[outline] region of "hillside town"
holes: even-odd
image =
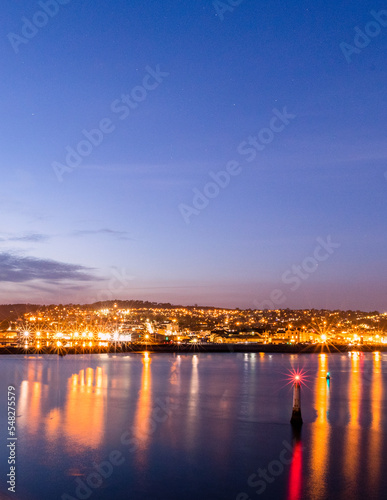
[[[89,305],[72,305],[26,306],[27,311],[16,318],[2,321],[3,328],[0,334],[0,345],[5,346],[30,347],[40,348],[47,347],[104,347],[129,343],[144,344],[230,343],[281,344],[313,344],[326,343],[352,345],[387,343],[387,313],[354,311],[304,310],[255,310],[225,309],[213,307],[187,306],[178,306],[138,301],[112,301],[107,303],[97,303]]]

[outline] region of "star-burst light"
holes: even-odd
[[[305,370],[298,368],[292,368],[289,372],[285,374],[286,376],[286,381],[287,379],[286,385],[293,384],[296,382],[300,383],[302,385],[307,386],[308,378],[308,376]]]

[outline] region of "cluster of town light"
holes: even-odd
[[[90,331],[65,333],[61,332],[32,332],[26,329],[23,331],[24,343],[24,347],[28,348],[30,343],[35,343],[37,348],[39,348],[43,345],[48,346],[54,344],[57,348],[79,346],[86,347],[101,346],[99,347],[107,346],[111,343],[131,342],[131,334],[123,333],[116,330],[109,332],[100,332],[96,334]]]

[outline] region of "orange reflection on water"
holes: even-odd
[[[196,439],[198,410],[199,388],[199,378],[198,369],[199,359],[196,354],[192,356],[192,368],[190,384],[188,398],[187,417],[186,434],[186,442],[190,450],[194,444]]]
[[[152,410],[151,401],[151,360],[149,352],[145,352],[142,361],[143,365],[141,383],[136,412],[134,419],[133,434],[136,439],[138,444],[137,459],[137,463],[141,468],[145,468],[145,454],[151,435],[152,429],[150,428],[151,424],[151,414]]]
[[[315,392],[315,403],[317,414],[317,418],[313,425],[313,429],[311,433],[311,466],[310,497],[316,499],[326,498],[326,480],[328,465],[328,457],[330,441],[330,428],[327,416],[329,411],[329,385],[326,379],[328,371],[328,359],[326,354],[319,354],[318,361],[318,372],[316,377]]]
[[[47,393],[48,387],[42,383],[42,367],[40,364],[28,363],[27,379],[21,383],[20,394],[18,405],[18,415],[20,415],[20,419],[18,423],[25,433],[36,434],[38,431],[40,419],[42,411],[41,407],[43,394]]]
[[[352,485],[356,484],[359,471],[359,461],[361,430],[359,421],[360,413],[360,406],[362,386],[361,381],[361,376],[359,362],[359,353],[353,353],[351,357],[351,364],[350,377],[348,385],[349,414],[350,420],[347,427],[344,445],[344,452],[343,473],[346,480],[347,484]]]
[[[79,445],[87,447],[97,448],[101,443],[103,436],[105,408],[101,385],[102,373],[102,368],[98,366],[95,370],[87,367],[86,371],[82,370],[77,374],[72,375],[68,383],[67,403],[63,412],[63,426],[64,432],[69,439],[67,448],[70,450],[74,447],[74,440]],[[96,385],[96,380],[99,380],[100,386]]]
[[[29,408],[28,407],[29,419],[29,425],[30,433],[36,433],[39,423],[39,417],[41,413],[41,390],[42,386],[41,382],[34,382],[32,385],[32,391]]]
[[[371,393],[371,401],[372,423],[369,438],[369,458],[368,462],[369,466],[369,476],[371,484],[378,484],[380,477],[382,460],[381,449],[382,442],[381,435],[381,423],[382,413],[381,409],[383,393],[381,358],[379,351],[373,354],[373,367]]]
[[[169,380],[171,385],[178,387],[180,387],[181,380],[180,379],[180,373],[181,357],[182,356],[178,355],[176,360],[173,363],[171,367],[170,376]]]
[[[49,441],[54,441],[58,439],[58,432],[61,428],[62,424],[62,416],[63,418],[62,411],[58,408],[53,408],[49,413],[45,421],[45,427],[46,435]]]
[[[67,453],[71,455],[79,452],[79,447],[97,449],[100,445],[104,434],[103,431],[105,423],[105,408],[102,388],[103,386],[103,374],[101,366],[95,369],[89,368],[82,370],[77,374],[73,374],[68,381],[67,388],[66,403],[64,409],[56,408],[52,409],[45,419],[45,424],[47,439],[52,442],[63,442],[63,434],[66,438],[65,443]]]
[[[65,439],[66,453],[75,454],[78,446],[97,448],[100,444],[103,436],[104,420],[103,377],[102,368],[81,370],[78,374],[73,374],[68,380],[66,392],[62,399],[60,386],[52,386],[42,382],[43,364],[30,363],[28,366],[27,379],[21,383],[18,410],[20,417],[18,423],[25,434],[33,435],[39,431],[39,425],[43,425],[43,428],[49,442],[54,443],[60,443],[63,447],[63,436]],[[45,381],[51,381],[53,366],[48,366]],[[64,399],[64,407],[61,406]],[[50,407],[45,406],[51,403]]]

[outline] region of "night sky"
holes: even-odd
[[[116,298],[246,308],[324,308],[386,311],[387,213],[386,79],[387,3],[378,0],[337,2],[326,0],[287,2],[280,1],[142,0],[8,0],[4,2],[0,42],[1,70],[0,303],[85,303]]]

